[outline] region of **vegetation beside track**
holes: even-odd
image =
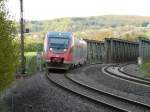
[[[41,57],[36,56],[39,54],[36,52],[25,52],[26,62],[26,75],[29,76],[30,76],[36,73],[40,68],[40,67],[43,63],[42,59],[41,58]]]
[[[11,107],[4,101],[0,101],[0,112],[11,112]]]
[[[27,75],[33,75],[37,70],[37,65],[36,60],[37,62],[36,58],[37,54],[36,52],[25,52],[26,62],[26,69]]]
[[[143,72],[145,77],[150,77],[150,62],[146,62],[148,63],[143,63],[140,67],[142,71]]]
[[[39,52],[42,51],[43,47],[43,42],[42,38],[38,38],[36,39],[35,37],[35,39],[32,37],[29,36],[25,38],[25,52]],[[31,53],[31,54],[32,54],[33,53]]]
[[[37,70],[38,66],[39,68],[42,62],[41,58],[39,59],[37,59],[37,54],[41,52],[43,48],[43,39],[38,37],[36,37],[36,35],[25,34],[24,46],[24,50],[25,54],[24,53],[26,60],[25,58],[26,63],[25,61],[26,65],[25,63],[26,67],[26,72],[25,76],[29,76],[35,74]],[[20,45],[20,37],[16,36],[15,39],[15,43],[16,41],[17,45]],[[19,72],[20,74],[21,68],[21,57],[19,58],[20,60],[19,66],[17,72]]]
[[[9,17],[8,12],[6,7],[5,9],[5,1],[7,0],[0,0],[0,92],[8,87],[12,82],[14,77],[14,73],[16,72],[18,56],[18,47],[14,41],[14,35],[16,31],[13,21],[9,20]]]

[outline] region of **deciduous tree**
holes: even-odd
[[[17,54],[18,54],[17,52],[16,45],[14,41],[14,36],[15,28],[13,22],[10,20],[9,19],[8,12],[5,7],[5,5],[6,1],[4,0],[0,0],[0,91],[4,89],[12,82],[14,74],[16,69],[17,61]]]

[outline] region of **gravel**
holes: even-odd
[[[12,112],[111,112],[114,110],[108,109],[105,106],[93,103],[86,99],[82,98],[81,97],[66,91],[63,89],[48,81],[45,76],[44,73],[38,73],[29,79],[20,81],[16,87],[11,89],[8,94],[4,98],[8,103],[11,107],[12,101],[12,95],[14,100],[13,102],[14,104],[14,111]],[[132,94],[139,95],[139,99],[143,98],[143,100],[149,100],[150,98],[150,89],[141,87],[128,83],[124,81],[120,81],[113,78],[102,73],[101,72],[101,65],[98,66],[89,68],[82,69],[85,67],[79,69],[74,71],[74,73],[79,73],[79,70],[82,72],[86,73],[86,77],[93,80],[89,83],[96,83],[103,86],[132,95]],[[81,77],[79,78],[83,78],[85,77]]]
[[[108,109],[104,106],[93,103],[86,99],[66,91],[63,89],[58,87],[54,84],[48,81],[45,76],[44,73],[38,73],[31,78],[26,80],[19,83],[17,87],[12,89],[6,97],[5,95],[5,99],[11,106],[12,101],[11,99],[13,95],[14,112],[111,112],[113,111]]]
[[[97,66],[88,67],[84,69],[80,69],[82,70],[80,71],[84,73],[81,75],[78,74],[78,71],[74,70],[76,71],[73,72],[79,75],[74,75],[73,77],[78,79],[79,80],[84,81],[84,82],[100,89],[100,88],[104,88],[102,89],[110,92],[111,91],[116,94],[120,94],[121,93],[122,95],[132,97],[134,99],[143,100],[144,102],[148,102],[150,105],[150,88],[148,87],[146,87],[134,84],[123,80],[117,79],[108,75],[105,74],[101,72],[101,68],[105,65],[95,65]]]

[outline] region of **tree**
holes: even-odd
[[[142,24],[142,27],[148,27],[146,26],[150,23],[148,21],[144,21]]]
[[[15,29],[14,24],[11,20],[7,19],[9,18],[8,16],[8,12],[5,8],[5,5],[6,1],[4,0],[0,0],[0,91],[4,89],[13,81],[13,77],[16,69],[17,61],[17,48],[15,43],[14,40]]]

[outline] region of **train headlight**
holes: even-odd
[[[66,49],[64,49],[64,52],[68,50]]]
[[[50,52],[51,51],[54,49],[50,48]]]

